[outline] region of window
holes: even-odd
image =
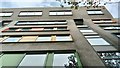
[[[54,27],[55,26],[49,27],[27,27],[23,26],[25,27],[12,27],[4,29],[2,32],[34,32],[38,31],[36,32],[41,31],[67,31],[67,29],[68,31],[67,26],[63,27],[62,26]]]
[[[84,33],[81,34],[85,35],[98,35],[98,33],[94,32],[88,32]]]
[[[95,32],[92,30],[80,30],[80,32],[86,33],[87,31],[87,33],[91,32]]]
[[[102,38],[89,38],[87,39],[90,44],[93,45],[111,45],[109,43]]]
[[[22,36],[22,37],[19,42],[35,42],[38,36]]]
[[[88,15],[103,15],[103,12],[100,10],[87,10]]]
[[[19,15],[20,16],[41,16],[42,15],[42,11],[21,11]]]
[[[111,29],[116,30],[120,30],[120,27],[118,26],[114,26],[112,27],[104,27],[105,30],[113,30]]]
[[[51,41],[51,36],[43,36],[45,37],[41,36],[39,37],[38,37],[36,41]]]
[[[69,41],[73,41],[71,35],[39,35],[41,36],[37,35],[33,35],[35,36],[8,36],[10,37],[5,36],[0,39],[0,42],[7,43],[7,42],[11,43],[9,42],[13,43],[18,42],[16,43],[21,42],[48,42],[57,41],[55,42],[64,41],[62,42]]]
[[[0,67],[2,68],[2,66],[11,66],[12,67],[13,66],[13,67],[17,67],[21,61],[25,54],[3,54],[3,56],[0,57],[0,62],[2,62],[2,65],[0,65]],[[4,67],[3,68],[4,68]]]
[[[81,31],[83,35],[97,35],[99,33],[97,33],[92,30],[91,29],[89,26],[85,25],[80,25],[76,27],[80,30],[80,33]]]
[[[30,31],[41,31],[45,29],[43,28],[34,28],[30,29]]]
[[[77,28],[88,28],[88,26],[86,25],[77,25]]]
[[[8,17],[12,16],[13,13],[11,12],[0,12],[0,17]]]
[[[17,42],[22,38],[18,37],[8,37],[7,39],[2,42]]]
[[[61,67],[69,66],[70,58],[71,57],[75,57],[74,53],[70,53],[68,54],[56,54],[54,55],[53,66],[63,66]],[[75,62],[77,62],[77,60],[78,59],[74,58]]]
[[[111,51],[109,52],[98,52],[98,55],[102,58],[100,59],[104,59],[103,60],[108,67],[113,68],[119,68],[120,62],[119,58],[120,60],[120,52]]]
[[[35,68],[37,67],[38,68],[38,67],[42,68],[40,67],[45,68],[43,67],[47,68],[45,67],[50,66],[53,68],[56,66],[60,66],[60,68],[62,67],[63,68],[67,67],[71,67],[71,65],[75,67],[75,68],[79,67],[77,68],[82,68],[82,64],[81,64],[79,56],[76,51],[72,51],[68,50],[70,51],[65,52],[67,51],[58,51],[52,52],[54,51],[48,52],[36,52],[38,51],[30,52],[19,52],[20,54],[15,53],[11,52],[9,52],[9,54],[4,53],[2,52],[3,55],[0,57],[0,61],[2,61],[2,65],[0,65],[1,68],[4,68],[4,66],[15,66],[15,68],[22,68],[31,66]],[[12,60],[12,64],[11,62]]]
[[[18,25],[66,25],[68,23],[64,20],[60,21],[19,21],[15,24]]]
[[[71,16],[72,15],[72,11],[70,10],[61,10],[57,11],[50,11],[49,14],[51,16]]]
[[[17,68],[23,68],[21,67],[20,67],[19,66],[36,66],[38,67],[39,66],[44,66],[45,61],[47,56],[47,54],[27,54],[23,59]]]
[[[82,32],[82,33],[87,40],[91,45],[111,45],[97,34],[99,33],[97,33],[90,29],[92,28],[88,27],[85,26],[84,28],[84,26],[80,27],[82,26],[77,27],[80,28],[80,32]]]
[[[116,23],[116,21],[108,18],[103,18],[105,19],[92,19],[93,23],[96,24],[111,24]]]
[[[72,40],[71,36],[56,36],[56,41],[72,41]]]
[[[84,36],[87,38],[96,37],[96,38],[101,36],[95,35],[97,36],[93,35],[95,36]]]

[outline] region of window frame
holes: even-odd
[[[1,23],[1,27],[4,27],[8,25],[13,21],[11,20],[4,20],[0,22]],[[6,23],[8,24],[5,24]]]

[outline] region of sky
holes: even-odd
[[[61,2],[54,0],[0,0],[0,8],[23,8],[36,7],[60,7],[60,4],[63,4],[63,0]],[[120,16],[118,16],[118,11],[119,13],[120,9],[117,8],[120,8],[120,0],[111,0],[111,2],[107,3],[105,6],[112,15],[114,18],[118,18],[119,17],[120,19]],[[110,0],[102,0],[102,2],[108,1]],[[64,5],[68,7],[70,5],[65,4]],[[113,2],[115,3],[110,3]],[[119,3],[116,3],[117,2]]]

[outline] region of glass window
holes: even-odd
[[[57,15],[56,12],[49,12],[49,15]]]
[[[109,43],[102,38],[90,38],[88,39],[87,39],[90,44],[93,45],[111,45]]]
[[[9,12],[5,12],[1,13],[0,11],[0,16],[12,16],[13,13]]]
[[[97,37],[101,37],[99,36],[84,36],[87,38]]]
[[[38,21],[36,22],[32,21],[28,21],[24,22],[20,21],[15,24],[20,25],[47,25],[51,24],[49,25],[58,24],[67,24],[67,22],[65,21],[46,21],[48,22],[44,21]]]
[[[30,29],[30,31],[41,31],[45,29],[43,28],[34,28]]]
[[[32,54],[30,55],[26,55],[23,59],[19,65],[19,66],[44,66],[45,61],[46,57],[46,54]],[[19,67],[18,66],[18,68],[19,68]],[[22,68],[23,67],[21,67],[21,68]]]
[[[5,16],[12,16],[13,13],[5,13]]]
[[[57,12],[57,15],[64,15],[64,12]]]
[[[2,42],[17,42],[22,38],[18,37],[10,37],[5,40]]]
[[[35,13],[33,12],[27,12],[27,15],[35,15]]]
[[[22,28],[22,31],[29,31],[31,29],[29,28]]]
[[[104,59],[103,60],[108,67],[111,68],[119,68],[120,66],[120,58],[119,60],[120,56],[120,52],[116,52],[113,51],[109,52],[101,52],[97,54],[102,58],[100,59]]]
[[[95,14],[103,14],[103,12],[101,11],[95,11]]]
[[[0,16],[4,16],[6,14],[4,13],[0,13]]]
[[[119,25],[118,27],[116,26],[112,26],[114,27],[106,27],[103,29],[120,29]]]
[[[87,11],[89,15],[90,14],[95,14],[94,11]]]
[[[31,42],[36,40],[38,36],[23,36],[20,40],[19,42]]]
[[[65,15],[72,15],[72,12],[65,12]]]
[[[37,16],[40,15],[38,16],[42,15],[42,11],[29,11],[31,12],[27,11],[23,11],[21,12],[20,12],[19,16]]]
[[[96,23],[100,23],[104,22],[109,23],[110,21],[110,23],[114,21],[109,20],[111,21],[100,20],[98,21],[92,21]]]
[[[87,13],[92,15],[93,14],[102,14],[104,13],[100,10],[101,11],[96,10],[98,11],[93,10],[95,11],[92,10],[90,11],[91,10],[87,11]]]
[[[53,22],[56,24],[67,24],[67,22]]]
[[[93,35],[97,35],[99,33],[94,32],[91,32],[87,33],[83,33],[84,35],[87,34]]]
[[[72,15],[72,11],[51,11],[50,10],[49,15],[55,15],[53,16],[58,15],[58,16],[61,15]]]
[[[80,32],[95,32],[92,30],[80,30]]]
[[[42,12],[35,12],[34,15],[42,15]]]
[[[18,15],[27,15],[27,13],[25,12],[23,12]]]
[[[71,62],[72,65],[72,62],[70,61],[72,57],[73,59],[74,57],[73,61],[74,59],[77,63],[77,60],[73,53],[69,53],[71,54],[54,54],[53,66],[63,66],[63,68],[64,68],[65,64],[67,66],[69,66]]]
[[[18,66],[24,56],[24,54],[2,54],[4,55],[0,58],[2,61],[2,66],[14,66]],[[5,67],[3,67],[3,68],[4,68]]]
[[[41,37],[43,36],[39,37],[38,37],[36,41],[51,41],[51,36],[47,36]]]
[[[56,36],[56,41],[72,41],[72,40],[71,36]]]

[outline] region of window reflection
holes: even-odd
[[[44,66],[45,58],[46,58],[46,54],[33,54],[31,55],[26,55],[23,59],[19,65],[20,66]],[[19,67],[17,68],[21,68],[23,67]]]
[[[104,61],[108,67],[113,68],[119,68],[120,66],[120,53],[118,52],[100,52],[102,53],[98,53],[98,54]]]
[[[53,66],[62,66],[62,68],[71,68],[69,67],[75,68],[79,65],[77,65],[77,60],[74,54],[70,53],[72,54],[55,54],[54,57]]]

